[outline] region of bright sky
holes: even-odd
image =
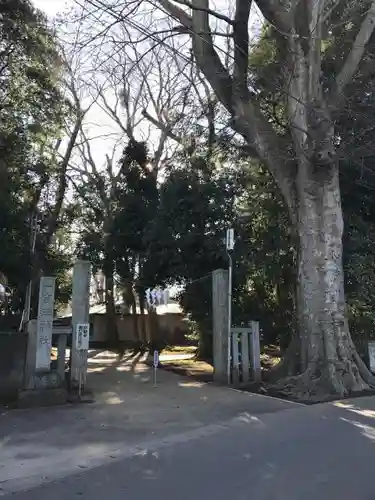
[[[88,113],[85,118],[85,129],[87,134],[90,139],[90,148],[98,170],[100,170],[106,163],[106,155],[112,156],[115,146],[116,148],[115,163],[119,158],[126,143],[123,133],[115,122],[98,105],[94,104]],[[44,12],[51,18],[62,13],[67,9],[74,6],[76,0],[31,0],[36,7]],[[114,99],[109,90],[107,96],[107,100]],[[83,96],[83,107],[85,107],[85,96]],[[155,137],[158,141],[159,132],[157,132]],[[152,141],[153,134],[151,132],[150,141]],[[89,96],[87,104],[92,100]],[[143,132],[147,132],[147,127]],[[138,138],[142,139],[142,135]]]
[[[52,16],[56,15],[56,14],[64,11],[66,6],[72,5],[73,0],[31,0],[37,8],[44,11],[47,15]]]
[[[65,10],[74,5],[74,0],[31,0],[35,7],[43,11],[51,18],[64,12]],[[94,106],[88,116],[90,124],[90,131],[97,126],[104,135],[104,133],[113,132],[119,133],[119,129],[114,124],[100,109]],[[113,150],[114,142],[113,140],[106,141],[102,139],[93,140],[91,144],[92,153],[98,163],[101,163],[101,159],[105,160],[105,154]],[[172,296],[179,290],[179,287],[172,287]],[[217,4],[221,4],[224,0],[217,0]],[[96,135],[90,133],[89,135],[94,136]],[[259,15],[257,9],[255,13]]]
[[[90,137],[95,137],[101,135],[115,133],[119,134],[119,129],[107,115],[101,111],[95,104],[86,117],[86,122],[90,122],[88,127]],[[74,6],[74,0],[31,0],[34,5],[52,18],[58,14],[62,13],[68,8]],[[93,155],[98,163],[97,167],[100,169],[101,165],[105,162],[105,157],[106,153],[110,154],[113,150],[115,139],[111,140],[95,139],[91,141],[91,148]]]
[[[85,121],[88,134],[91,139],[91,147],[93,155],[98,163],[97,167],[100,169],[101,165],[105,163],[105,157],[107,153],[111,155],[115,144],[123,135],[118,127],[108,115],[101,110],[95,103],[87,115]],[[36,7],[45,12],[48,16],[52,18],[58,14],[60,14],[70,7],[74,6],[75,0],[31,0]],[[216,0],[214,3],[217,7],[222,4],[227,6],[227,0]],[[104,140],[103,137],[106,134],[111,134],[111,136]]]

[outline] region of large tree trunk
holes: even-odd
[[[79,109],[75,125],[70,137],[65,154],[59,166],[58,185],[56,194],[55,203],[52,209],[47,223],[46,242],[47,246],[49,246],[53,237],[57,230],[67,187],[67,182],[66,175],[70,160],[75,146],[84,115]],[[58,149],[61,141],[58,141],[56,152]],[[79,108],[78,98],[76,103]]]
[[[194,58],[199,68],[210,84],[218,99],[232,117],[232,127],[247,141],[250,151],[260,159],[272,174],[285,200],[293,226],[297,233],[299,242],[298,291],[298,305],[300,328],[301,375],[288,380],[302,396],[335,394],[341,396],[366,388],[373,379],[356,352],[350,336],[345,310],[342,258],[342,234],[343,228],[338,175],[338,167],[334,162],[337,152],[337,138],[331,113],[343,107],[345,87],[353,81],[375,27],[375,0],[370,2],[356,33],[353,43],[344,57],[342,66],[336,74],[325,74],[324,55],[322,47],[335,10],[328,7],[325,1],[277,2],[273,0],[256,0],[257,7],[275,30],[274,41],[284,53],[287,48],[286,63],[282,72],[285,98],[287,125],[292,141],[288,142],[289,133],[280,136],[262,109],[259,93],[249,83],[249,19],[252,1],[237,1],[234,16],[229,19],[220,13],[210,11],[210,0],[192,0],[189,11],[168,0],[157,0],[165,10],[191,32]],[[210,14],[219,17],[233,29],[233,55],[230,59],[232,68],[226,66],[216,47],[210,27]]]
[[[111,348],[119,348],[119,338],[116,317],[116,313],[114,291],[114,262],[112,253],[109,247],[109,238],[106,238],[105,243],[105,252],[103,268],[105,279],[105,293],[106,315],[106,325],[108,333],[108,339]]]
[[[110,347],[114,348],[118,347],[119,343],[118,332],[116,318],[116,314],[114,292],[113,265],[114,264],[108,259],[103,267],[105,272],[106,282],[105,293],[106,315],[106,325],[108,333],[108,336]]]
[[[134,335],[138,344],[141,344],[143,339],[141,337],[138,319],[137,307],[136,298],[132,285],[129,285],[129,296],[131,303],[131,309],[132,319],[133,323]]]
[[[146,318],[145,311],[146,307],[145,300],[145,296],[144,289],[140,287],[139,286],[138,293],[140,309],[141,331],[142,340],[144,344],[147,344],[150,339],[148,339],[147,334]]]
[[[105,277],[105,293],[106,315],[106,325],[108,332],[108,339],[111,348],[119,348],[119,339],[116,316],[116,312],[114,292],[114,272],[115,268],[114,263],[113,247],[111,239],[113,227],[113,222],[111,214],[107,214],[103,227],[104,239],[104,255],[103,270]]]
[[[300,170],[304,174],[299,176],[298,193],[298,225],[299,247],[297,307],[300,327],[300,375],[284,380],[284,385],[299,398],[315,398],[320,399],[330,394],[343,397],[355,392],[366,390],[373,381],[373,377],[360,359],[355,349],[349,332],[344,295],[344,277],[342,261],[342,242],[343,224],[339,185],[338,166],[302,165]]]

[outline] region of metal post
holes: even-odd
[[[228,385],[232,384],[231,383],[231,361],[232,343],[231,339],[232,317],[232,279],[233,263],[231,253],[233,250],[235,245],[235,241],[234,228],[229,228],[226,233],[226,248],[229,261],[228,278],[228,336],[228,348],[227,371]]]
[[[228,385],[232,384],[231,383],[231,366],[232,344],[231,334],[232,322],[232,280],[233,264],[232,257],[228,251],[229,264],[228,281],[228,347],[227,354],[228,352],[227,363],[227,369]]]
[[[154,387],[156,387],[157,379],[157,370],[159,363],[159,352],[155,350],[154,353],[153,358],[154,380]]]

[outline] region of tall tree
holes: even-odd
[[[295,376],[283,382],[303,397],[333,394],[340,396],[367,388],[375,381],[356,352],[349,332],[344,294],[343,251],[342,243],[343,223],[339,182],[339,161],[340,132],[336,116],[345,105],[345,93],[349,92],[352,79],[358,73],[374,28],[375,1],[366,0],[354,2],[347,0],[332,1],[288,0],[284,2],[269,0],[238,0],[232,8],[227,2],[227,12],[213,8],[208,0],[157,0],[123,6],[114,1],[105,4],[100,0],[87,0],[86,5],[95,19],[96,9],[105,10],[101,19],[106,28],[106,35],[118,22],[130,26],[123,40],[124,46],[137,45],[141,32],[143,39],[165,48],[165,56],[172,64],[176,47],[167,43],[172,37],[178,37],[181,58],[195,63],[222,105],[233,131],[242,139],[248,154],[257,157],[272,174],[285,202],[297,248],[298,288],[297,299],[299,327],[299,363],[294,368]],[[278,81],[285,112],[286,128],[271,122],[267,111],[260,103],[257,85],[249,77],[249,50],[250,44],[249,21],[252,8],[256,6],[273,29],[273,43],[283,54],[282,72],[272,75]],[[333,43],[340,43],[343,50],[332,60],[329,48]],[[189,38],[192,44],[192,53],[185,49]],[[153,19],[152,28],[147,24]]]
[[[349,318],[352,333],[355,335],[354,342],[359,345],[363,356],[365,340],[372,334],[374,319],[372,312],[372,265],[374,258],[371,241],[373,233],[374,187],[374,167],[373,156],[375,151],[373,147],[374,135],[373,119],[374,113],[373,95],[374,81],[373,61],[374,53],[374,39],[368,42],[367,52],[355,77],[350,84],[344,97],[345,103],[340,111],[335,114],[336,133],[340,140],[338,152],[340,171],[340,183],[343,201],[344,223],[344,266]],[[250,56],[250,69],[252,82],[258,90],[258,100],[269,121],[273,123],[281,133],[289,133],[280,75],[285,55],[282,49],[275,44],[274,27],[267,25],[264,30],[261,37],[252,50]],[[343,38],[341,27],[335,26],[332,31],[333,38],[325,43],[325,53],[324,66],[326,70],[326,76],[331,74],[330,69],[342,55],[343,44],[347,43],[348,32]]]
[[[195,61],[230,116],[234,130],[241,135],[252,152],[266,165],[274,177],[285,201],[298,245],[298,293],[297,297],[300,339],[300,374],[285,382],[293,386],[297,394],[305,396],[331,393],[342,396],[366,388],[375,381],[357,354],[350,336],[345,308],[342,245],[343,224],[339,180],[338,157],[337,152],[339,139],[335,122],[336,113],[343,107],[346,88],[358,70],[374,28],[375,2],[336,2],[301,0],[278,3],[268,0],[259,0],[255,3],[263,15],[275,28],[274,42],[284,50],[285,62],[281,78],[289,135],[278,134],[259,106],[256,89],[249,85],[249,20],[252,4],[251,0],[237,0],[234,15],[225,16],[211,8],[208,0],[180,1],[179,5],[168,0],[159,0],[158,4],[190,34]],[[345,50],[335,65],[335,72],[326,76],[324,64],[324,42],[331,38],[331,29],[338,15],[345,22],[343,31],[347,34]],[[230,25],[233,51],[227,66],[220,55],[211,27],[211,21],[218,18]]]
[[[64,67],[56,39],[48,26],[46,18],[27,0],[1,1],[0,11],[1,15],[0,88],[0,142],[1,156],[0,161],[1,237],[1,266],[15,292],[13,310],[19,311],[27,282],[34,273],[55,270],[61,257],[55,248],[49,248],[58,226],[65,190],[65,175],[66,161],[69,154],[69,145],[60,163],[58,159],[57,147],[60,143],[59,139],[64,132],[65,121],[70,124],[72,116],[72,107],[63,92],[63,79]],[[39,227],[34,258],[30,253],[30,220],[36,220]],[[64,268],[66,264],[62,258],[61,264]]]
[[[108,156],[103,169],[93,152],[92,131],[84,124],[81,128],[80,159],[71,162],[70,170],[75,177],[75,182],[84,205],[85,243],[81,249],[90,254],[103,269],[106,279],[107,320],[112,324],[108,331],[114,332],[113,343],[118,342],[115,326],[114,288],[122,290],[123,296],[135,312],[136,295],[138,295],[142,310],[144,304],[145,280],[148,286],[153,284],[155,278],[149,274],[145,277],[144,268],[149,257],[147,235],[152,220],[156,214],[158,202],[158,177],[180,140],[179,136],[172,144],[169,138],[172,128],[176,127],[182,130],[185,110],[191,103],[191,93],[188,85],[178,85],[178,74],[184,68],[170,69],[158,51],[152,51],[143,58],[135,46],[126,51],[118,53],[104,61],[98,72],[93,68],[92,78],[87,78],[86,93],[98,96],[96,104],[102,115],[109,119],[117,130],[114,155]],[[115,152],[120,146],[123,152],[121,159]],[[146,146],[150,137],[150,151]]]

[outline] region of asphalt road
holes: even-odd
[[[144,450],[129,458],[117,460],[92,470],[83,470],[77,475],[27,491],[4,496],[13,500],[62,500],[79,498],[94,500],[298,500],[375,500],[375,400],[369,398],[361,402],[355,402],[348,408],[338,408],[332,405],[320,405],[312,407],[301,407],[273,414],[253,416],[247,415],[218,427],[213,431],[208,427],[184,439],[170,440],[159,446]]]

